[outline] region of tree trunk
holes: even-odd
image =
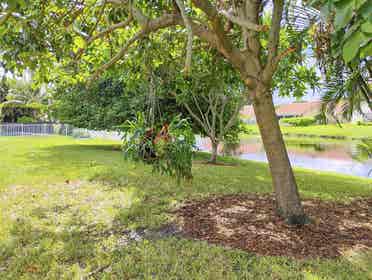
[[[257,122],[259,128],[266,153],[271,173],[275,193],[277,210],[279,215],[286,219],[287,223],[301,225],[307,223],[308,220],[303,210],[300,199],[297,186],[286,148],[280,128],[273,101],[271,94],[259,94],[259,96],[255,101],[253,105]]]
[[[215,163],[217,162],[218,148],[219,143],[220,142],[216,141],[211,140],[212,146],[211,157],[209,161],[211,163]]]

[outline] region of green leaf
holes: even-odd
[[[359,31],[354,32],[346,42],[343,48],[343,57],[346,63],[348,63],[353,59],[355,58],[359,51],[361,46],[362,46],[369,41],[368,37],[364,35],[361,31],[357,30]]]
[[[361,31],[365,33],[372,33],[372,22],[366,22],[362,24],[361,27]]]
[[[322,7],[321,5],[320,12],[322,17],[326,18],[328,17],[330,12],[331,12],[333,4],[331,1],[326,2]]]
[[[81,37],[75,37],[74,40],[74,46],[73,50],[76,52],[78,49],[83,48],[84,48],[85,44],[84,38],[83,40]]]
[[[10,1],[7,3],[12,10],[15,9],[20,8],[25,6],[26,4],[24,0],[12,0],[14,1]]]
[[[341,3],[336,5],[335,28],[336,30],[337,31],[344,27],[349,23],[353,16],[354,1],[352,1],[346,0],[348,1],[344,1]]]
[[[343,31],[338,32],[341,34],[345,34],[342,36],[342,40],[345,41],[358,29],[359,29],[361,23],[358,21],[352,25],[346,32],[346,33]],[[339,40],[337,40],[336,44],[339,45]]]
[[[372,56],[372,41],[371,41],[363,47],[361,48],[360,53],[360,57],[363,58],[370,56]]]
[[[355,5],[354,7],[356,11],[364,4],[368,1],[366,0],[356,0],[354,1]]]
[[[364,19],[368,20],[368,18],[371,18],[372,12],[372,5],[368,5],[368,3],[364,5],[363,5],[358,12],[358,14],[360,14]]]

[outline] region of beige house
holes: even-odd
[[[322,105],[322,101],[311,101],[307,102],[295,102],[287,104],[277,105],[276,110],[279,119],[283,118],[298,117],[314,117],[320,114]],[[362,105],[362,112],[364,113],[355,112],[352,117],[351,122],[364,121],[372,121],[372,113],[369,108],[366,103]],[[250,123],[256,123],[253,107],[252,105],[247,105],[242,108],[240,113],[241,117],[245,122]],[[336,113],[339,117],[339,120],[343,120],[342,114],[341,105],[336,108]],[[329,117],[329,122],[335,122],[335,118]]]

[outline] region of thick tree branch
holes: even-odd
[[[240,101],[236,106],[235,110],[231,117],[227,123],[225,127],[225,131],[227,131],[233,126],[236,121],[240,111],[242,104]]]
[[[145,27],[136,33],[133,37],[129,39],[117,54],[108,62],[104,64],[96,70],[94,74],[92,75],[91,80],[97,79],[102,73],[113,65],[123,57],[128,51],[131,45],[140,40],[149,34],[158,30],[164,28],[174,25],[179,21],[179,15],[170,14],[172,15],[166,14],[161,17],[151,20],[149,20]]]
[[[205,119],[207,123],[210,128],[212,137],[215,137],[215,129],[214,120],[213,101],[211,98],[210,94],[208,94],[208,98],[207,98],[209,102],[207,103],[209,104],[206,112],[204,113],[203,114]],[[209,120],[210,113],[211,113],[212,123],[211,125],[211,122]],[[196,100],[196,97],[195,98]]]
[[[183,3],[183,0],[175,0],[180,10],[185,26],[187,30],[188,36],[186,51],[185,70],[185,74],[188,75],[191,69],[192,57],[193,37],[193,33],[191,23],[189,18],[186,13],[185,7]]]
[[[199,106],[198,100],[195,96],[194,92],[192,90],[191,94],[195,104],[203,121],[204,121],[205,127],[208,128],[204,131],[209,135],[213,135],[211,133],[212,129],[209,122],[208,118],[208,111],[205,115],[201,109],[200,104]],[[207,116],[205,116],[206,114]]]
[[[224,119],[225,107],[228,102],[228,98],[224,95],[222,95],[221,98],[221,107],[219,116],[220,132],[220,133],[222,136],[223,137],[225,129],[225,126],[223,121]]]
[[[213,20],[212,26],[217,27],[218,31],[210,30],[208,26],[203,24],[197,23],[189,17],[189,20],[193,35],[198,36],[203,41],[207,42],[212,47],[216,49],[226,57],[236,68],[240,70],[244,69],[245,60],[239,49],[235,48],[224,33],[222,22],[215,7],[207,1],[201,0],[193,0],[193,2],[197,3],[202,10],[206,13],[207,17]],[[126,5],[131,13],[133,21],[139,22],[142,28],[141,30],[145,30],[146,35],[157,30],[171,26],[179,25],[184,27],[187,25],[179,13],[175,14],[167,14],[155,19],[149,19],[138,9],[125,0],[106,0],[106,3],[112,3],[120,5]],[[130,19],[112,26],[88,39],[87,44],[108,34],[119,28],[128,26],[131,21]],[[118,56],[115,55],[112,60],[116,62],[118,57],[122,58],[125,54],[119,51]],[[76,55],[76,58],[81,57],[85,49],[79,49]],[[107,65],[111,66],[113,64],[109,62],[101,67],[107,69]],[[93,75],[96,79],[102,71],[98,69],[98,74]],[[122,49],[124,53],[128,51],[125,45]],[[132,45],[135,42],[131,42]]]
[[[218,96],[214,96],[212,95],[216,93],[213,93],[212,91],[208,93],[211,110],[212,120],[213,136],[216,137],[216,126],[217,116],[218,100]],[[215,97],[214,99],[212,98]]]
[[[206,25],[202,25],[194,22],[192,20],[191,24],[193,32],[193,34],[194,34],[199,37],[202,41],[206,42],[212,47],[216,49],[218,48],[218,40],[217,35],[210,31]],[[182,21],[178,23],[181,25],[183,25]]]
[[[247,29],[259,32],[262,31],[267,31],[267,27],[264,25],[258,25],[242,18],[234,15],[225,10],[221,10],[218,12],[227,18],[227,19],[236,24],[244,28],[248,28]]]
[[[216,18],[218,17],[218,11],[215,6],[212,5],[209,0],[192,0],[195,6],[202,10],[207,16],[210,21],[212,21]]]
[[[110,67],[124,56],[132,44],[149,34],[163,28],[178,25],[185,26],[185,23],[180,14],[166,14],[158,18],[152,19],[146,18],[146,24],[142,25],[142,29],[133,38],[129,40],[117,54],[110,61],[103,65],[92,75],[95,80],[102,72]],[[221,39],[215,31],[209,30],[208,26],[194,22],[189,17],[193,35],[198,36],[203,41],[207,42],[212,47],[216,49],[224,55],[234,66],[240,70],[244,69],[244,60],[243,56],[238,49],[232,46],[230,40],[221,44]],[[130,20],[112,26],[88,39],[89,43],[108,34],[117,29],[128,25]],[[211,5],[207,5],[207,11],[209,15],[213,15],[219,18],[217,11]],[[78,58],[85,51],[84,50],[78,50]],[[209,3],[201,0],[192,0],[198,2]],[[133,19],[137,21],[138,20],[133,14]],[[119,1],[122,5],[127,3]],[[226,43],[230,47],[226,48]]]
[[[99,38],[101,38],[117,29],[127,27],[132,21],[132,16],[130,16],[124,21],[120,22],[116,24],[114,24],[100,32],[96,34],[88,39],[87,44],[88,44]]]
[[[86,49],[92,42],[105,36],[120,28],[123,28],[129,26],[129,25],[132,21],[132,17],[130,15],[129,18],[126,20],[125,21],[114,24],[102,31],[94,35],[87,39],[86,43],[84,48],[81,48],[76,52],[75,57],[76,60],[80,59],[81,55],[85,52]]]
[[[136,19],[139,24],[144,28],[148,21],[149,20],[147,16],[144,15],[140,9],[136,7],[136,0],[106,0],[107,2],[108,3],[121,6],[129,10],[127,11],[132,15],[134,19]]]
[[[146,35],[149,34],[143,30],[139,31],[141,32],[136,33],[133,37],[129,39],[126,43],[120,50],[111,60],[104,64],[96,70],[94,74],[92,75],[91,80],[96,80],[102,73],[113,65],[123,57],[128,51],[131,45],[142,38]]]
[[[184,103],[183,104],[191,116],[202,126],[206,133],[207,134],[209,135],[210,133],[210,131],[209,131],[207,126],[205,124],[197,115],[186,102]]]
[[[272,18],[272,22],[270,30],[268,44],[269,58],[272,58],[271,59],[277,55],[278,48],[279,42],[280,32],[282,16],[283,12],[284,2],[283,0],[274,0],[274,5]]]
[[[274,5],[272,18],[272,22],[269,35],[268,46],[268,57],[267,62],[264,69],[262,77],[263,82],[269,86],[268,83],[270,82],[275,71],[278,63],[279,62],[277,58],[278,54],[278,51],[280,35],[281,22],[282,18],[284,4],[284,0],[274,0]]]
[[[230,58],[231,53],[236,51],[230,39],[226,35],[223,22],[215,6],[211,4],[209,0],[192,0],[195,6],[202,10],[206,15],[211,24],[213,31],[218,39],[218,49],[226,58]]]

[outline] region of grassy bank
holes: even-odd
[[[202,154],[197,156],[193,171],[195,177],[192,183],[177,186],[173,179],[152,174],[151,167],[124,161],[118,145],[114,142],[98,140],[77,140],[65,137],[23,138],[0,138],[0,279],[367,279],[372,276],[369,256],[355,255],[332,260],[309,259],[300,261],[281,257],[262,257],[244,252],[211,245],[204,242],[168,237],[157,239],[153,241],[143,240],[127,245],[123,233],[131,229],[148,228],[155,229],[170,222],[172,218],[170,211],[187,199],[204,197],[213,194],[244,193],[271,193],[271,182],[266,164],[233,160],[235,166],[212,166],[199,163],[207,157]],[[372,196],[371,180],[297,169],[296,175],[302,196],[345,201],[355,197]]]
[[[286,126],[282,125],[281,128],[284,135],[291,136],[304,136],[332,138],[347,139],[355,139],[372,138],[372,126],[359,126],[355,124],[344,124],[340,127],[334,124],[327,125],[316,125],[304,127],[296,127]],[[254,134],[259,134],[258,126],[254,125],[247,125],[247,128]]]

